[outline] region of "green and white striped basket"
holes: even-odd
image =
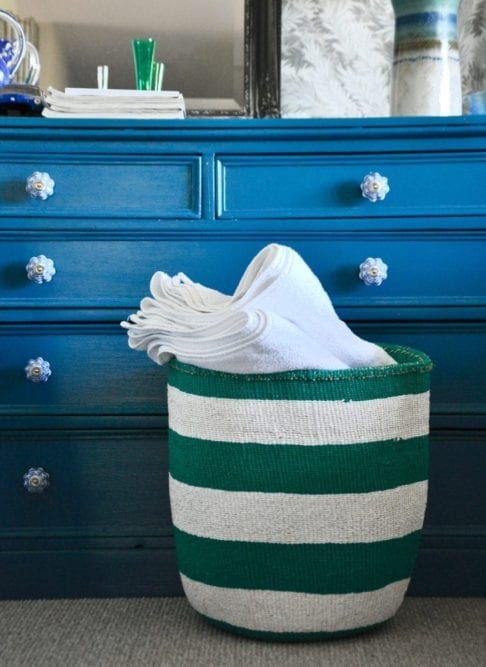
[[[337,371],[308,370],[258,375],[239,375],[206,370],[172,360],[168,385],[170,495],[178,565],[184,589],[191,606],[213,623],[238,633],[262,639],[300,640],[348,635],[373,628],[393,616],[404,599],[418,550],[427,494],[430,360],[425,354],[400,346],[385,346],[398,365]]]

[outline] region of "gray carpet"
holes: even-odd
[[[105,599],[10,601],[0,602],[0,667],[46,666],[101,667],[146,666],[169,667],[316,667],[322,665],[336,667],[477,667],[486,665],[486,598],[407,598],[398,614],[382,628],[366,635],[336,641],[293,644],[268,643],[238,637],[213,627],[195,614],[183,598],[137,598],[133,599]]]

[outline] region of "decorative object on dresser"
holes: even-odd
[[[183,265],[193,280],[232,293],[245,266],[269,242],[293,246],[332,296],[336,312],[359,336],[381,345],[389,342],[422,350],[435,361],[432,375],[429,496],[421,544],[409,591],[423,595],[481,595],[486,589],[484,578],[485,539],[484,486],[486,415],[486,299],[485,228],[486,124],[482,116],[461,117],[316,120],[203,119],[130,121],[28,118],[0,118],[0,503],[0,597],[144,596],[182,594],[175,558],[168,488],[166,374],[143,354],[131,352],[119,323],[136,309],[153,273],[161,268],[172,276]],[[387,177],[391,189],[383,200],[371,201],[362,196],[361,183],[372,172]],[[31,197],[25,186],[32,173],[48,174],[56,186],[48,198]],[[378,259],[388,266],[388,279],[368,286],[359,276],[360,265],[372,258],[366,276],[379,277]],[[28,279],[46,274],[48,258],[57,270],[51,281]],[[46,381],[34,382],[25,375],[31,359],[34,379],[53,371]],[[32,491],[43,484],[40,468],[50,476],[41,493]]]
[[[37,115],[42,111],[43,99],[43,93],[37,85],[40,72],[40,64],[39,53],[33,43],[27,40],[29,36],[37,41],[37,26],[32,19],[21,21],[5,10],[0,9],[0,115]]]
[[[143,38],[145,39],[136,38],[131,41],[134,61],[136,90],[152,90],[152,75],[154,60],[154,56],[157,43],[153,38]]]
[[[469,113],[474,115],[479,114],[486,114],[486,90],[470,93],[467,97],[468,105],[468,109]]]
[[[281,9],[281,112],[283,117],[338,117],[385,116],[390,115],[395,19],[391,0],[277,0]],[[486,68],[484,61],[486,14],[486,3],[482,0],[462,0],[457,13],[457,23],[463,95],[486,89]],[[424,96],[430,100],[430,91],[426,88]],[[274,39],[279,42],[280,36],[275,35]],[[412,3],[416,8],[421,3]],[[453,67],[458,72],[457,62]]]
[[[460,115],[462,111],[462,100],[457,23],[457,13],[460,0],[392,0],[395,14],[395,33],[392,90],[391,114],[399,116],[437,116]]]
[[[24,32],[22,27],[12,14],[4,10],[0,9],[0,25],[5,22],[8,28],[13,34],[11,39],[0,38],[0,87],[8,85],[13,79],[17,71],[21,65],[26,52],[26,41]],[[3,25],[1,29],[3,33]]]
[[[141,39],[137,38],[132,40],[132,49],[134,59],[136,90],[147,90],[160,91],[162,87],[164,68],[164,64],[160,62],[154,61],[157,43],[153,38],[149,38]]]
[[[34,85],[38,83],[41,67],[39,52],[39,26],[33,18],[21,18],[11,13],[8,6],[7,10],[24,33],[25,45],[25,54],[20,63],[14,77],[15,83],[19,85]],[[15,43],[16,39],[17,28],[12,25],[10,21],[5,21],[0,18],[0,43],[6,44],[3,40]]]

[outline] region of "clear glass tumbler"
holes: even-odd
[[[160,91],[162,90],[164,70],[164,63],[158,62],[154,62],[152,66],[152,70],[151,89],[155,91]]]

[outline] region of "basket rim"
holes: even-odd
[[[340,381],[371,378],[384,378],[407,374],[428,373],[432,370],[433,365],[431,359],[423,352],[410,347],[393,344],[382,344],[381,347],[395,359],[397,363],[384,366],[355,368],[335,370],[309,369],[284,371],[269,373],[254,373],[244,374],[219,371],[203,368],[194,365],[181,362],[174,358],[169,362],[170,369],[188,375],[219,378],[225,378],[247,382],[294,381],[304,382],[329,381]]]

